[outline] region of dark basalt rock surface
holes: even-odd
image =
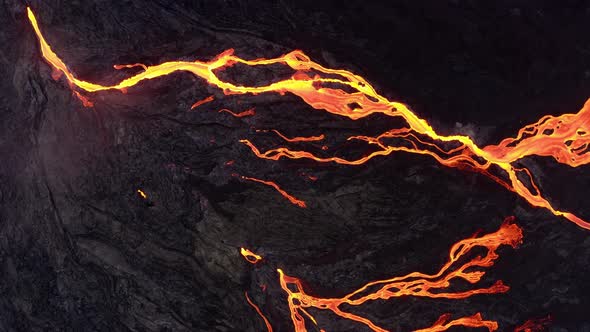
[[[298,48],[328,67],[350,69],[368,79],[385,96],[407,103],[442,133],[467,132],[481,145],[494,143],[544,115],[577,112],[590,93],[590,38],[586,32],[590,6],[584,1],[434,1],[421,4],[411,1],[368,2],[283,1],[263,3],[259,1],[4,1],[0,9],[0,312],[0,331],[265,331],[262,321],[244,299],[244,291],[261,307],[277,331],[292,331],[284,292],[279,287],[276,267],[304,280],[310,293],[325,296],[341,296],[372,280],[418,271],[435,272],[445,260],[451,245],[480,229],[493,232],[507,215],[515,215],[524,232],[524,243],[516,251],[505,247],[497,264],[489,270],[484,282],[502,279],[512,289],[506,294],[479,296],[459,301],[406,298],[379,301],[353,310],[396,332],[430,326],[442,313],[451,312],[457,317],[480,312],[506,331],[530,318],[554,315],[551,331],[590,331],[590,233],[529,204],[481,175],[443,167],[426,157],[398,153],[357,167],[322,165],[307,161],[262,161],[237,141],[252,137],[264,148],[279,142],[254,130],[274,128],[293,136],[326,133],[332,150],[351,148],[351,155],[363,155],[362,147],[346,147],[341,140],[349,135],[388,127],[390,120],[377,117],[351,122],[310,108],[292,95],[229,96],[184,72],[143,83],[123,94],[115,90],[88,95],[96,107],[85,109],[63,80],[53,81],[49,66],[41,59],[36,38],[26,18],[25,6],[31,5],[50,44],[79,77],[108,84],[132,73],[112,70],[113,63],[154,64],[173,59],[207,59],[231,47],[243,58],[273,57]],[[590,219],[589,168],[572,169],[542,158],[525,160],[547,196],[559,206]],[[237,180],[232,172],[272,180],[309,204],[307,209],[296,208],[267,186]],[[229,80],[263,83],[280,74],[280,70],[228,70]],[[319,325],[327,331],[364,331],[361,326],[318,312]],[[255,268],[238,255],[242,245],[266,257],[265,263]],[[237,119],[216,111],[222,107],[238,111],[255,106],[255,117]],[[217,100],[189,112],[192,103],[213,94]],[[148,202],[136,195],[138,187],[148,194]],[[312,183],[302,173],[320,177]]]

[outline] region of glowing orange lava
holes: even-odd
[[[486,175],[522,197],[533,206],[545,208],[558,216],[562,216],[583,228],[590,229],[590,223],[569,212],[556,209],[542,195],[528,170],[514,166],[515,162],[527,156],[545,156],[554,158],[558,162],[574,167],[585,165],[590,162],[590,101],[577,113],[558,116],[547,115],[535,123],[522,128],[515,138],[506,138],[497,145],[492,145],[482,148],[475,144],[470,137],[462,135],[439,135],[428,122],[411,111],[409,107],[399,102],[389,100],[377,93],[365,79],[346,70],[326,68],[313,61],[301,51],[297,50],[276,58],[247,60],[235,56],[232,49],[223,52],[210,61],[171,61],[152,66],[137,64],[131,65],[142,67],[143,71],[112,85],[103,85],[78,79],[52,50],[40,31],[34,15],[28,7],[28,16],[38,38],[43,58],[58,72],[62,72],[71,85],[89,92],[108,90],[125,90],[143,81],[182,71],[188,72],[223,90],[225,94],[291,93],[299,97],[311,107],[354,120],[377,114],[403,118],[408,126],[390,130],[377,136],[350,136],[348,140],[362,140],[378,149],[360,158],[351,160],[339,157],[321,157],[306,151],[294,151],[284,146],[261,153],[250,140],[243,140],[259,158],[277,160],[283,157],[295,159],[306,158],[321,162],[331,162],[349,165],[360,165],[377,156],[384,156],[399,151],[431,156],[443,165],[451,167],[467,167]],[[289,78],[262,86],[244,86],[222,81],[214,72],[238,63],[249,66],[284,64],[297,72]],[[386,141],[392,138],[404,140],[408,145],[390,145]],[[492,165],[501,170],[500,174],[493,173]],[[353,92],[325,85],[345,87]],[[455,148],[445,149],[448,144],[455,144]],[[526,177],[528,181],[523,182],[518,175]]]
[[[137,189],[137,193],[144,199],[147,199],[147,196],[145,192],[140,189]]]
[[[250,109],[237,113],[227,109],[222,109],[217,112],[221,112],[220,113],[224,112],[228,113],[235,117],[240,118],[244,117],[251,116],[255,115],[255,110],[254,108],[250,108]]]
[[[191,106],[191,110],[196,108],[206,103],[210,102],[214,100],[214,96],[212,95],[196,102]]]
[[[490,294],[507,292],[509,287],[503,284],[501,280],[488,287],[466,290],[447,290],[453,286],[453,281],[462,280],[472,284],[478,283],[485,274],[481,269],[493,266],[495,260],[499,257],[496,251],[501,245],[508,245],[514,248],[522,241],[522,231],[517,225],[513,224],[514,217],[508,217],[496,232],[478,237],[473,237],[462,240],[453,245],[450,251],[448,262],[435,274],[429,274],[414,272],[404,276],[370,282],[357,290],[340,298],[320,298],[307,294],[303,288],[302,282],[297,278],[286,275],[282,270],[278,269],[281,287],[288,294],[288,303],[292,319],[296,332],[307,332],[308,319],[316,325],[316,321],[307,309],[328,310],[341,317],[364,325],[373,331],[380,332],[388,331],[378,326],[368,318],[344,311],[343,306],[359,306],[369,301],[386,300],[395,297],[409,296],[420,297],[454,299],[463,299],[478,294]],[[472,316],[449,321],[449,315],[443,315],[434,325],[429,328],[418,330],[423,332],[438,331],[444,331],[453,326],[460,325],[470,327],[486,327],[490,331],[495,331],[498,326],[496,322],[484,321],[479,313]],[[472,257],[474,248],[482,248],[486,250],[485,255]]]
[[[280,286],[286,293],[292,321],[296,332],[307,332],[309,321],[317,327],[317,320],[309,313],[308,309],[329,310],[340,317],[363,324],[373,331],[382,332],[389,331],[378,326],[367,318],[343,311],[341,305],[358,306],[370,301],[385,300],[395,297],[409,296],[454,299],[462,299],[478,294],[490,294],[507,292],[510,288],[499,281],[488,287],[462,291],[458,290],[448,291],[455,280],[464,280],[471,284],[477,284],[486,273],[478,269],[491,267],[499,256],[495,251],[502,245],[508,245],[514,248],[522,242],[522,230],[514,223],[514,217],[508,217],[496,232],[478,237],[474,236],[460,241],[452,246],[447,263],[436,274],[427,274],[416,272],[400,277],[370,282],[361,288],[341,298],[318,298],[305,293],[301,279],[285,275],[282,270],[278,269]],[[459,326],[475,328],[487,328],[489,332],[498,330],[498,322],[483,319],[480,313],[451,320],[451,314],[440,315],[438,320],[430,327],[417,330],[414,332],[434,332],[445,331],[450,328]],[[530,320],[515,329],[514,332],[530,332],[541,331],[551,318]],[[241,254],[251,263],[257,262],[263,258],[247,249],[241,248]],[[263,319],[269,331],[273,328],[261,311],[248,297],[246,292],[246,299]],[[484,248],[487,254],[473,257],[472,251],[476,248]],[[250,256],[256,256],[256,261],[251,260]]]
[[[319,141],[324,139],[326,135],[322,134],[318,136],[300,137],[294,137],[290,138],[284,135],[280,132],[278,130],[272,129],[271,131],[278,135],[279,137],[288,142],[304,142]],[[257,130],[257,132],[267,132],[267,130]]]
[[[241,176],[242,179],[256,182],[264,184],[272,187],[284,197],[288,199],[291,203],[298,206],[302,208],[306,208],[306,204],[304,201],[300,200],[286,192],[286,191],[279,187],[279,185],[272,181],[268,181],[255,178],[251,177]]]
[[[262,258],[261,256],[254,253],[248,249],[242,247],[240,250],[241,255],[249,262],[253,264],[255,264],[259,262]]]
[[[252,302],[247,293],[248,292],[244,292],[245,296],[248,303],[255,309],[258,314],[263,320],[267,328],[268,332],[273,332],[272,326],[271,325],[267,318],[264,315],[258,306]]]

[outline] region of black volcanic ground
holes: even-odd
[[[264,323],[243,297],[246,290],[265,313],[276,331],[292,331],[285,294],[280,288],[276,267],[304,280],[309,294],[340,297],[369,281],[419,271],[434,273],[446,259],[451,244],[480,230],[495,231],[506,216],[515,215],[524,232],[524,243],[516,250],[505,248],[483,282],[501,279],[512,288],[507,294],[477,296],[460,301],[407,298],[379,301],[353,310],[394,332],[428,327],[443,313],[452,312],[456,318],[478,312],[500,324],[499,331],[508,331],[528,319],[553,315],[552,331],[590,331],[590,232],[525,202],[484,176],[440,166],[431,158],[400,153],[351,167],[302,161],[266,161],[258,159],[238,140],[249,137],[267,149],[279,141],[254,130],[276,128],[291,136],[326,134],[330,152],[363,155],[363,147],[342,143],[342,137],[395,125],[393,120],[374,117],[353,122],[312,109],[292,95],[229,96],[188,74],[180,73],[140,84],[123,94],[115,90],[88,95],[96,107],[84,109],[64,80],[53,81],[50,67],[42,60],[35,36],[26,17],[26,5],[31,6],[49,43],[80,78],[110,84],[134,71],[114,71],[112,64],[141,62],[149,65],[176,59],[208,59],[231,47],[243,58],[273,57],[298,48],[326,67],[350,69],[368,79],[386,97],[406,103],[442,133],[469,133],[481,145],[495,143],[545,114],[577,113],[590,93],[590,5],[583,1],[423,1],[387,1],[384,6],[372,1],[139,1],[27,1],[5,0],[0,3],[0,291],[0,331],[265,331]],[[533,172],[546,196],[558,206],[590,219],[589,168],[572,169],[547,159],[531,158],[523,161]],[[232,173],[272,180],[308,204],[307,210],[295,207],[268,186],[238,180]],[[271,68],[255,72],[228,70],[226,78],[238,82],[265,82],[285,73]],[[336,316],[315,312],[321,327],[330,332],[367,331]],[[255,268],[238,254],[242,245],[264,256],[266,261]],[[256,116],[239,119],[216,111],[222,108],[240,111],[256,106]],[[191,103],[214,94],[217,100],[190,112]],[[147,193],[149,201],[139,198],[138,187]],[[316,183],[305,175],[318,176]]]

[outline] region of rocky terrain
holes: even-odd
[[[500,258],[482,280],[489,285],[499,278],[512,288],[508,293],[476,296],[461,301],[408,297],[374,302],[352,310],[394,332],[429,327],[443,312],[464,317],[478,312],[499,324],[499,331],[510,331],[528,319],[553,316],[550,331],[590,331],[590,232],[530,204],[480,174],[444,167],[429,157],[398,153],[356,166],[321,164],[307,160],[268,161],[257,158],[238,140],[251,137],[267,149],[277,143],[276,137],[255,130],[276,129],[290,136],[324,135],[331,152],[362,156],[364,147],[344,144],[341,138],[391,127],[387,119],[375,117],[352,121],[314,110],[294,96],[273,94],[230,96],[189,74],[179,73],[145,82],[124,93],[115,90],[86,95],[94,105],[85,108],[64,79],[54,80],[26,15],[26,7],[31,6],[50,45],[81,79],[107,84],[121,80],[134,70],[113,70],[113,64],[154,64],[174,60],[207,60],[229,48],[242,58],[274,57],[298,48],[326,67],[348,69],[366,78],[387,98],[404,102],[441,132],[469,134],[480,146],[496,143],[546,114],[576,113],[590,95],[590,38],[587,33],[590,5],[583,1],[387,1],[236,1],[138,0],[32,1],[3,0],[0,4],[0,272],[0,331],[266,331],[263,321],[245,300],[244,291],[260,307],[276,331],[293,331],[285,293],[278,283],[277,267],[303,280],[308,294],[337,298],[369,282],[418,271],[433,273],[446,261],[450,245],[477,232],[494,232],[506,216],[514,215],[525,236],[518,249],[500,248]],[[570,168],[545,157],[523,160],[548,198],[558,206],[590,220],[590,170],[586,167]],[[231,81],[263,84],[284,73],[278,68],[248,69],[237,66],[223,74]],[[313,312],[324,331],[369,331],[333,315]],[[275,181],[286,191],[307,203],[307,209],[294,206],[270,187],[238,178],[235,174]],[[242,246],[265,257],[261,264],[251,265],[239,253]],[[224,108],[239,112],[254,107],[256,116],[238,118],[217,111]],[[191,111],[192,103],[212,95],[216,99]]]

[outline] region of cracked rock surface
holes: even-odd
[[[307,293],[327,297],[343,296],[368,282],[418,271],[433,273],[445,262],[450,245],[479,231],[495,231],[506,216],[513,215],[524,231],[524,243],[517,249],[501,248],[499,261],[487,272],[484,283],[501,279],[512,288],[505,294],[477,296],[464,300],[438,300],[408,297],[370,303],[353,311],[394,332],[429,327],[443,312],[464,317],[478,312],[501,325],[499,331],[508,331],[528,319],[553,315],[551,331],[590,331],[590,232],[529,204],[481,175],[443,167],[427,157],[398,153],[354,168],[301,160],[272,162],[258,159],[238,140],[251,137],[267,149],[278,143],[273,135],[257,133],[256,129],[277,129],[289,136],[327,135],[326,145],[335,151],[346,148],[341,138],[390,125],[377,116],[352,122],[310,108],[293,95],[227,96],[186,72],[144,82],[124,93],[112,90],[88,95],[95,107],[85,109],[64,80],[52,80],[50,67],[42,60],[35,35],[26,18],[26,5],[31,6],[50,45],[82,80],[114,83],[134,71],[114,71],[112,64],[142,63],[153,64],[176,59],[209,59],[229,48],[242,58],[274,57],[298,48],[326,67],[349,69],[366,78],[382,95],[408,104],[442,133],[468,133],[481,145],[492,144],[545,114],[576,113],[590,94],[590,37],[584,32],[590,19],[590,7],[584,1],[498,1],[483,3],[459,0],[422,4],[411,1],[370,2],[366,1],[208,1],[138,0],[32,1],[3,0],[0,4],[0,290],[0,331],[265,331],[264,323],[243,297],[246,291],[268,318],[276,331],[293,331],[285,295],[278,282],[277,267],[305,281]],[[584,167],[573,169],[542,158],[530,158],[521,162],[531,169],[547,197],[558,206],[590,220],[590,171]],[[237,70],[225,71],[223,79],[260,85],[286,73],[279,68]],[[268,186],[238,180],[233,173],[271,180],[309,205],[305,210],[294,206]],[[366,331],[362,327],[328,314],[313,312],[324,331]],[[247,247],[265,258],[264,264],[252,266],[239,255],[239,247]],[[254,107],[257,115],[238,119],[217,110],[225,108],[239,112]],[[192,103],[212,95],[216,99],[190,112]],[[352,147],[351,155],[363,155],[364,149]]]

